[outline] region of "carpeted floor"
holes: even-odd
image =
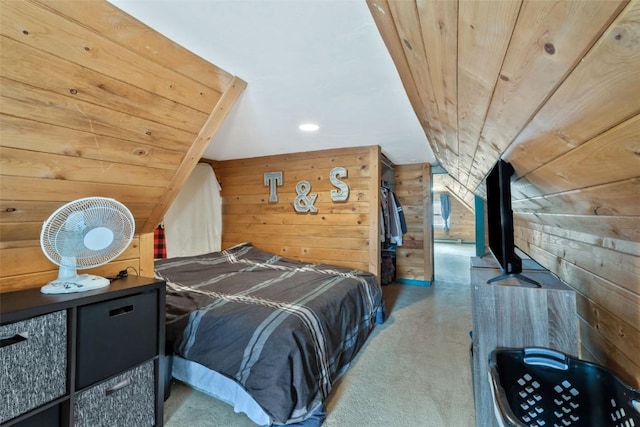
[[[431,288],[393,284],[383,287],[389,319],[382,325],[377,326],[347,373],[337,384],[327,402],[328,416],[323,426],[330,427],[466,427],[475,425],[469,351],[471,320],[469,280],[469,257],[474,256],[474,245],[436,244],[435,259],[435,282]],[[234,413],[232,407],[175,382],[172,386],[171,396],[165,403],[165,426],[170,427],[256,427],[245,415]]]

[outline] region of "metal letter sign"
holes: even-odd
[[[346,201],[349,195],[349,189],[348,185],[344,182],[337,178],[342,178],[347,177],[347,169],[343,167],[336,167],[331,170],[330,175],[330,182],[339,190],[332,190],[330,191],[332,201],[337,202],[342,202]]]
[[[314,205],[318,194],[310,194],[311,186],[308,181],[299,181],[296,186],[296,191],[297,195],[294,201],[294,207],[297,212],[306,212],[317,213],[317,209]]]
[[[264,185],[269,186],[270,190],[269,203],[274,203],[278,202],[277,190],[277,186],[283,186],[283,171],[277,172],[270,172],[264,173]]]
[[[302,180],[297,183],[296,188],[297,195],[294,200],[294,207],[297,212],[306,212],[317,213],[318,211],[314,205],[317,198],[317,194],[310,194],[311,186],[308,181]],[[348,199],[350,191],[349,186],[339,178],[344,178],[348,176],[347,168],[343,167],[335,167],[330,172],[330,182],[337,189],[329,191],[332,202],[343,202]],[[269,199],[269,203],[278,203],[277,187],[283,185],[283,171],[277,172],[268,172],[264,173],[264,186],[268,186],[270,191]]]

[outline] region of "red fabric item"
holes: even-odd
[[[163,259],[167,257],[166,244],[164,229],[159,225],[154,231],[154,259]]]

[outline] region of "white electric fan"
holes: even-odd
[[[130,245],[135,229],[135,223],[131,212],[121,203],[114,199],[101,197],[88,197],[69,202],[58,209],[44,222],[40,240],[42,249],[47,258],[60,267],[57,279],[42,287],[41,292],[47,294],[57,294],[88,291],[108,286],[111,281],[103,277],[87,274],[77,275],[77,269],[87,269],[106,264],[118,256]]]

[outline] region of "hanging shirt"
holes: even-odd
[[[404,214],[403,209],[395,193],[392,193],[394,198],[395,203],[397,208],[397,212],[399,217],[402,235],[407,233],[407,229],[406,222]]]
[[[379,207],[379,219],[380,217],[379,224],[379,241],[381,242],[385,242],[385,233],[384,216],[381,204]]]
[[[388,199],[387,195],[389,191],[386,187],[381,187],[380,192],[381,195],[380,200],[381,207],[383,215],[382,219],[384,228],[384,238],[381,242],[391,243],[390,222],[390,212],[388,203]]]
[[[395,201],[395,196],[392,191],[387,191],[387,203],[389,207],[389,221],[391,237],[391,242],[397,244],[398,246],[402,246],[402,232],[399,214],[398,213],[398,208]]]

